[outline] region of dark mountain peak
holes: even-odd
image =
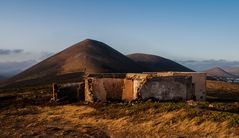
[[[92,39],[88,38],[86,39],[85,39],[82,41],[80,42],[99,42],[99,41]]]
[[[92,45],[100,45],[101,43],[101,45],[105,43],[95,40],[91,39],[87,38],[89,39],[86,39],[76,44],[81,44],[85,46]]]
[[[91,54],[105,54],[101,52],[106,52],[107,55],[108,52],[113,53],[111,52],[117,53],[121,53],[117,51],[108,45],[102,42],[96,40],[90,39],[86,39],[82,41],[71,46],[64,50],[65,51],[59,52],[61,53],[63,52],[69,54],[67,53],[72,53],[76,54],[76,52],[82,53],[85,52]]]

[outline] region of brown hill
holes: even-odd
[[[8,80],[8,83],[16,82],[18,81],[29,80],[46,77],[53,77],[62,74],[78,72],[99,73],[111,73],[138,72],[142,72],[143,68],[133,61],[124,55],[105,44],[101,42],[94,40],[87,39],[60,52],[37,64],[23,72]]]
[[[213,68],[210,69],[205,71],[206,72],[208,76],[214,77],[218,77],[231,78],[235,78],[236,76],[227,72],[221,68],[217,67]]]
[[[239,77],[239,67],[227,67],[229,68],[225,68],[224,70],[231,74],[235,75]]]
[[[137,63],[141,65],[146,68],[146,72],[150,72],[167,71],[175,71],[188,72],[192,72],[194,71],[190,69],[173,61],[159,56],[146,54],[140,53],[134,53],[136,54],[132,54],[128,55],[129,58],[133,60]]]

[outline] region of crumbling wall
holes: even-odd
[[[92,79],[88,79],[88,83],[85,90],[87,94],[86,100],[92,102],[104,102],[113,100],[114,101],[118,100],[122,100],[123,89],[124,85],[124,79],[120,78],[90,78]],[[91,81],[89,84],[89,80]],[[93,95],[93,99],[92,97]]]
[[[193,94],[193,98],[194,96],[195,100],[200,101],[200,100],[202,101],[206,100],[206,75],[207,77],[206,73],[192,72],[165,72],[161,73],[157,73],[157,75],[162,76],[191,76],[192,78],[192,84],[193,82],[192,86],[194,86]]]
[[[92,79],[87,79],[89,78],[85,79],[85,101],[90,102],[94,102],[94,96],[93,92]]]
[[[206,100],[206,75],[207,77],[206,73],[186,73],[176,72],[175,71],[174,76],[183,75],[188,76],[192,76],[192,82],[195,86],[195,91],[194,96],[195,94],[195,99],[198,101],[202,100],[202,101]]]
[[[153,98],[161,101],[172,100],[187,100],[187,96],[191,91],[191,87],[190,89],[191,83],[191,77],[154,77],[152,78],[148,78],[146,82],[142,85],[142,87],[138,92],[140,96],[140,98],[145,99]]]
[[[135,73],[129,73],[128,75],[127,73],[127,78],[130,79],[134,80],[133,81],[133,84],[131,86],[133,91],[132,95],[132,99],[130,100],[135,100],[139,99],[139,93],[138,93],[144,84],[147,80],[147,78],[151,78],[152,76],[151,74]]]

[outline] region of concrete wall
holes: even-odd
[[[189,99],[188,95],[192,92],[191,87],[192,81],[191,77],[181,77],[177,76],[179,77],[156,77],[148,79],[142,86],[142,87],[138,92],[142,99],[146,99],[153,98],[161,101],[174,100],[187,100]]]
[[[175,71],[174,76],[183,75],[188,76],[192,76],[192,82],[195,86],[195,97],[197,101],[202,100],[202,101],[206,100],[206,77],[207,77],[206,73],[182,73],[176,72]]]
[[[206,100],[206,77],[207,77],[206,73],[190,72],[163,72],[161,73],[157,73],[158,76],[190,76],[192,77],[192,81],[194,88],[193,95],[197,101],[202,101]]]

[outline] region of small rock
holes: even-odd
[[[207,106],[210,108],[214,108],[214,105],[210,104]]]

